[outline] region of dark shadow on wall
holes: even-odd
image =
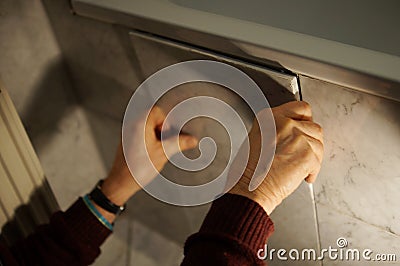
[[[23,112],[20,116],[27,132],[33,142],[44,130],[49,131],[53,131],[57,130],[57,123],[65,114],[65,113],[70,105],[77,104],[77,100],[68,76],[66,75],[64,62],[60,59],[58,59],[50,63],[43,72],[44,73],[43,77],[32,90],[32,97]]]
[[[120,88],[115,90],[113,89],[98,91],[93,90],[87,99],[93,104],[102,108],[93,112],[91,108],[81,102],[65,70],[65,63],[61,60],[57,60],[48,65],[42,77],[42,78],[32,90],[32,97],[27,105],[24,109],[24,113],[20,114],[22,122],[36,151],[43,151],[51,140],[52,136],[61,130],[59,122],[78,106],[85,108],[87,112],[97,113],[97,117],[105,117],[104,121],[99,122],[93,121],[92,116],[87,115],[91,130],[104,164],[109,168],[111,166],[116,148],[120,140],[120,132],[123,112],[132,93],[124,88],[118,81],[114,79],[96,72],[93,68],[83,70],[91,76],[96,78],[97,82],[109,88]],[[121,117],[118,122],[110,113],[117,114]],[[107,125],[107,121],[113,121],[113,123]],[[49,141],[43,141],[43,135]]]
[[[50,187],[46,180],[32,192],[27,203],[21,205],[16,208],[13,215],[1,229],[1,238],[7,245],[11,245],[20,239],[26,237],[35,231],[36,226],[43,224],[48,223],[51,215],[59,209]]]
[[[80,103],[82,103],[85,107],[111,116],[119,120],[121,119],[127,102],[135,89],[145,78],[139,66],[135,51],[130,47],[129,36],[129,29],[123,27],[105,23],[73,14],[68,0],[42,0],[52,28],[66,63],[68,73]]]

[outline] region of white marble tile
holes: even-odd
[[[115,157],[115,153],[121,140],[122,122],[122,116],[120,119],[116,120],[112,117],[96,111],[89,110],[85,108],[85,113],[88,123],[90,127],[90,132],[93,139],[96,145],[99,154],[101,158],[102,162],[107,170],[111,169]],[[104,176],[100,177],[103,178]]]
[[[331,84],[307,78],[301,77],[302,92],[304,100],[312,104],[315,121],[323,125],[325,138],[325,156],[321,171],[315,186],[317,201],[341,212],[387,231],[400,235],[400,210],[399,206],[400,196],[398,192],[400,187],[400,104],[393,101],[353,91]],[[364,240],[365,236],[359,235],[360,241]]]
[[[129,265],[128,248],[129,235],[126,233],[130,231],[129,230],[130,220],[124,217],[119,217],[116,221],[114,227],[114,231],[112,235],[105,241],[101,248],[101,253],[93,265],[96,266],[111,266],[109,265],[118,266],[124,266]]]
[[[52,127],[47,129],[32,139],[35,148],[50,184],[62,209],[66,208],[79,196],[83,195],[89,191],[98,180],[105,177],[112,162],[119,139],[119,122],[102,115],[88,111],[81,107],[73,105],[69,107],[62,118]]]
[[[282,248],[288,251],[291,249],[296,249],[300,250],[307,248],[318,250],[318,237],[313,203],[310,190],[307,184],[304,181],[297,190],[277,207],[271,215],[271,218],[274,223],[275,231],[268,242],[268,248],[271,249],[273,248],[277,250]],[[294,261],[290,260],[286,261],[276,259],[268,262],[270,266],[279,265],[320,265],[320,262],[316,261]]]
[[[129,249],[130,249],[130,265],[156,266],[160,265],[171,266],[179,265],[183,258],[183,245],[179,245],[150,228],[147,227],[141,223],[136,221],[132,221],[131,225]],[[164,227],[164,230],[168,230],[168,227]]]
[[[377,254],[396,254],[396,262],[382,262],[361,260],[362,256],[360,257],[360,261],[347,260],[330,260],[327,255],[323,263],[324,266],[342,265],[398,265],[400,260],[400,237],[386,231],[378,227],[370,225],[364,222],[342,213],[336,211],[327,205],[318,204],[317,208],[318,210],[319,228],[321,236],[321,248],[329,248],[330,245],[333,248],[338,248],[337,243],[336,244],[338,238],[345,238],[349,245],[343,250],[350,249],[356,249],[360,250],[362,255],[363,250],[367,249],[371,249],[373,252],[370,257],[374,259]]]
[[[127,204],[127,209],[124,215],[129,216],[131,220],[134,220],[143,224],[150,230],[150,229],[164,238],[175,243],[180,246],[184,246],[183,245],[188,236],[198,231],[199,227],[203,220],[203,218],[207,209],[203,209],[200,207],[183,207],[167,204],[154,198],[143,191],[141,191],[134,196]]]
[[[95,140],[92,135],[90,125],[87,119],[84,109],[78,106],[70,106],[64,117],[51,129],[45,131],[32,140],[42,166],[57,199],[62,209],[67,208],[77,197],[85,194],[93,187],[97,180],[105,176],[106,170],[98,150]]]

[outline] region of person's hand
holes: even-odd
[[[145,185],[152,181],[158,173],[154,171],[154,167],[159,172],[162,170],[168,159],[164,152],[160,138],[161,130],[166,116],[159,107],[155,106],[149,114],[147,121],[145,115],[132,129],[131,135],[132,141],[131,143],[132,149],[126,149],[125,152],[130,152],[129,157],[132,163],[139,165],[147,165],[142,163],[150,158],[154,166],[148,169],[144,167],[140,169],[142,176],[146,176]],[[142,188],[132,176],[126,163],[121,143],[118,148],[113,166],[108,176],[104,181],[102,188],[102,192],[114,203],[118,205],[122,205],[135,193]],[[177,152],[195,148],[197,145],[198,141],[195,137],[185,134],[176,134],[165,140],[163,144],[167,154],[173,154]],[[136,143],[143,142],[144,139],[148,150],[135,149]],[[164,130],[170,130],[167,125]]]
[[[320,168],[323,156],[323,132],[321,127],[312,121],[311,107],[305,102],[290,102],[272,109],[273,114],[276,126],[276,149],[274,158],[270,169],[266,177],[260,186],[255,190],[250,192],[248,187],[256,166],[259,152],[260,142],[260,129],[256,119],[249,134],[250,150],[249,160],[245,171],[242,177],[236,185],[231,189],[229,193],[237,194],[248,197],[261,205],[269,215],[286,197],[296,190],[303,180],[311,183],[315,181]]]

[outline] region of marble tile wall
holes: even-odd
[[[36,149],[42,164],[62,208],[66,208],[75,198],[90,189],[97,179],[104,176],[111,164],[120,133],[120,124],[125,105],[134,89],[146,76],[144,58],[159,66],[186,58],[155,47],[158,57],[147,46],[139,47],[143,57],[142,61],[133,49],[125,29],[75,16],[69,12],[68,1],[43,0],[44,6],[38,1],[0,1],[0,36],[8,36],[9,42],[0,42],[0,76],[11,94]],[[321,247],[334,246],[338,237],[345,237],[353,248],[372,248],[378,252],[396,252],[400,256],[400,213],[398,192],[400,185],[400,108],[398,103],[361,93],[357,93],[335,85],[301,76],[301,86],[304,99],[312,104],[316,121],[324,125],[326,148],[325,158],[319,179],[315,185],[318,225]],[[103,248],[103,253],[94,265],[161,265],[176,265],[181,259],[182,244],[186,236],[197,230],[208,206],[188,209],[166,206],[143,193],[137,195],[130,204],[131,211],[124,214],[117,224],[117,230]],[[278,231],[269,243],[277,247],[305,247],[310,248],[318,246],[318,235],[312,219],[312,209],[303,206],[312,203],[307,185],[303,185],[300,189],[272,214]],[[324,266],[347,264],[342,262],[324,261]],[[9,30],[14,23],[20,23],[17,32]],[[152,255],[157,248],[163,248],[158,257]],[[348,265],[366,265],[363,263],[347,262]],[[271,265],[285,265],[280,262],[272,262]],[[317,261],[308,265],[320,265]]]
[[[349,248],[372,248],[376,253],[383,252],[391,252],[400,255],[400,197],[398,192],[400,188],[400,103],[363,93],[357,92],[335,85],[305,77],[300,77],[303,99],[312,105],[315,120],[323,126],[325,139],[325,157],[319,177],[315,185],[315,194],[317,205],[319,228],[322,247],[336,246],[336,239],[340,237],[346,237],[349,243]],[[343,265],[338,262],[325,261],[324,265]],[[355,262],[346,262],[350,265],[355,265]],[[365,261],[358,264],[364,265]]]

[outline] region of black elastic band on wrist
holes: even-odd
[[[101,190],[101,187],[103,183],[103,180],[100,180],[95,187],[91,192],[89,195],[90,199],[102,208],[111,213],[118,215],[125,209],[125,205],[121,206],[119,206],[110,201],[103,193]]]

